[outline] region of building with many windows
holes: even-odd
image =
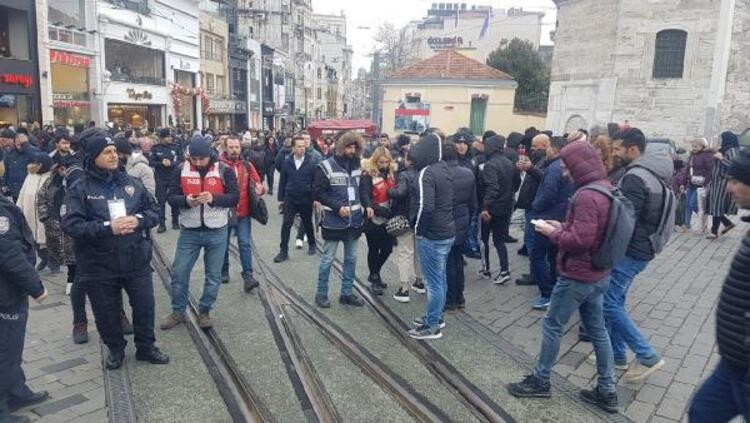
[[[0,126],[11,124],[16,125],[23,122],[41,122],[40,82],[40,74],[38,66],[37,29],[37,11],[34,0],[4,0],[0,5]]]
[[[750,102],[750,56],[746,51],[750,41],[750,8],[747,0],[725,0],[709,2],[668,2],[609,0],[556,0],[559,9],[552,68],[547,128],[562,132],[608,122],[628,121],[644,130],[649,136],[670,138],[678,142],[686,142],[696,137],[706,137],[714,143],[719,132],[729,129],[739,133],[750,127],[750,116],[747,106]]]
[[[234,103],[229,96],[229,79],[231,75],[229,65],[228,46],[229,30],[227,22],[220,16],[217,9],[205,9],[202,4],[200,16],[200,39],[202,84],[208,98],[208,112],[204,114],[204,126],[217,130],[227,130],[233,128]],[[203,3],[212,7],[216,3],[208,2]]]

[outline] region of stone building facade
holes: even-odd
[[[750,125],[748,106],[750,102],[750,74],[746,71],[750,61],[747,52],[750,43],[750,0],[662,0],[555,0],[558,9],[547,124],[550,129],[561,132],[602,123],[628,121],[641,128],[651,137],[668,137],[682,144],[696,137],[706,137],[714,141],[718,133],[726,129],[741,132]]]

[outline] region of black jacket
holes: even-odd
[[[417,174],[413,165],[399,170],[397,174],[397,186],[388,191],[389,198],[393,200],[391,209],[394,216],[396,215],[400,215],[410,218],[410,198],[417,194],[416,191],[417,186],[416,182]]]
[[[453,213],[454,197],[453,176],[446,162],[442,160],[442,148],[440,139],[437,135],[429,134],[412,147],[410,154],[418,173],[416,180],[416,195],[410,197],[410,220],[413,224],[416,235],[432,240],[445,240],[455,237],[456,230]]]
[[[40,279],[34,267],[36,260],[34,237],[21,211],[10,199],[0,195],[0,312],[15,312],[27,307],[27,296],[37,297],[43,294],[44,288]],[[8,342],[7,339],[0,342]]]
[[[67,189],[65,200],[66,209],[61,222],[63,231],[74,239],[74,248],[77,266],[76,271],[77,275],[84,279],[124,277],[136,277],[151,272],[152,242],[148,231],[159,223],[158,205],[140,181],[121,171],[111,173],[88,167],[84,176]],[[133,234],[114,236],[111,229],[108,201],[116,198],[124,200],[127,214],[138,218],[139,226]]]
[[[148,159],[149,161],[149,165],[154,168],[154,175],[157,184],[170,184],[171,176],[175,168],[178,168],[183,159],[182,150],[178,143],[173,142],[172,144],[160,143],[152,146],[151,153]],[[162,162],[165,158],[171,161],[171,166],[168,167],[164,166]]]
[[[717,343],[720,355],[732,365],[750,372],[750,232],[748,232],[742,240],[739,248],[734,257],[728,274],[723,284],[717,308],[716,327]],[[744,216],[743,221],[750,222],[750,218]]]
[[[494,216],[510,216],[513,210],[514,202],[514,195],[520,184],[520,174],[517,168],[502,153],[502,147],[496,137],[490,137],[485,142],[485,153],[488,159],[484,164],[481,174],[481,178],[485,188],[482,209],[488,211]]]
[[[454,245],[463,245],[468,236],[471,217],[477,215],[477,198],[474,174],[468,169],[458,164],[456,160],[452,160],[447,162],[453,177],[454,203],[453,212],[456,232]]]
[[[618,186],[622,192],[633,204],[636,216],[636,226],[627,251],[627,256],[637,260],[650,261],[656,256],[649,237],[654,234],[659,227],[664,199],[664,187],[670,187],[669,181],[673,172],[673,162],[666,154],[648,153],[642,155],[631,163],[628,167]],[[633,171],[637,167],[648,169],[645,173],[645,177],[640,176]],[[660,180],[665,185],[660,184]]]
[[[544,162],[545,154],[543,151],[538,153],[534,152],[530,156],[533,166],[526,172],[526,176],[523,180],[519,190],[516,205],[517,209],[531,210],[531,205],[534,200],[537,190],[542,179],[543,174],[540,168]]]
[[[267,159],[266,152],[263,146],[257,145],[259,146],[254,146],[247,150],[243,156],[246,160],[251,162],[255,168],[262,182],[266,174],[269,165],[269,160]]]
[[[337,211],[345,204],[336,203],[329,195],[331,188],[330,182],[321,166],[316,163],[313,179],[313,199],[319,202],[323,205]],[[360,238],[364,225],[361,227],[349,227],[343,230],[339,230],[322,227],[322,236],[324,240],[338,241],[355,239]],[[349,175],[353,171],[360,168],[360,158],[350,160],[338,155],[333,155],[334,158],[341,167],[349,172]],[[360,182],[360,201],[363,196]]]
[[[277,195],[278,201],[299,204],[312,204],[313,198],[312,190],[315,171],[317,167],[313,159],[309,154],[305,154],[302,165],[297,170],[295,165],[294,156],[290,155],[283,159],[281,166],[281,175]]]

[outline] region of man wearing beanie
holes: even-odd
[[[84,175],[72,186],[68,188],[65,199],[65,210],[61,211],[63,231],[73,238],[76,264],[77,282],[82,284],[89,297],[99,333],[110,352],[105,364],[108,369],[116,369],[122,366],[126,344],[121,323],[121,291],[126,290],[132,307],[136,349],[136,359],[154,364],[167,364],[170,358],[155,346],[154,323],[154,298],[150,265],[153,246],[149,230],[158,224],[158,209],[154,199],[141,182],[120,170],[116,148],[113,139],[98,134],[87,138],[85,144]]]
[[[737,416],[743,416],[745,421],[750,421],[750,332],[750,231],[744,237],[739,248],[734,257],[719,298],[716,317],[716,332],[718,349],[721,358],[713,373],[698,390],[692,402],[689,412],[689,421],[694,422],[729,422]],[[727,193],[731,194],[740,208],[750,209],[750,150],[746,149],[736,155],[728,170]],[[750,217],[746,216],[741,219],[746,222],[750,222]]]
[[[120,164],[130,176],[134,177],[141,181],[151,195],[155,195],[155,188],[154,171],[148,164],[149,160],[135,147],[128,142],[124,137],[115,137],[115,143]]]
[[[159,226],[156,232],[161,233],[166,232],[166,221],[165,208],[168,196],[168,188],[176,168],[180,167],[183,155],[182,150],[179,144],[174,142],[174,138],[168,128],[162,128],[159,133],[160,142],[152,147],[149,162],[150,166],[154,168],[154,173],[156,184],[156,198],[159,205]],[[179,209],[175,208],[171,208],[171,217],[172,229],[179,230],[179,225],[178,221],[179,215]]]
[[[163,322],[161,326],[162,330],[168,330],[185,321],[185,311],[188,303],[189,285],[192,270],[201,250],[204,250],[205,276],[204,288],[199,303],[199,312],[198,323],[201,328],[210,328],[212,325],[209,313],[217,297],[221,281],[221,273],[228,244],[229,211],[235,208],[239,199],[239,191],[237,177],[231,167],[219,161],[217,155],[212,149],[208,138],[199,135],[192,138],[187,150],[188,158],[174,174],[169,189],[168,202],[172,208],[179,210],[181,231],[176,247],[173,265],[172,296],[172,312]]]

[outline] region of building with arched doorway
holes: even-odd
[[[713,141],[722,130],[741,132],[750,125],[750,116],[747,106],[750,102],[750,58],[745,49],[750,43],[750,3],[746,0],[699,1],[685,2],[657,2],[642,0],[555,0],[558,10],[547,120],[547,127],[557,132],[607,123],[628,121],[644,130],[649,137],[667,137],[679,143],[698,137],[705,137]]]

